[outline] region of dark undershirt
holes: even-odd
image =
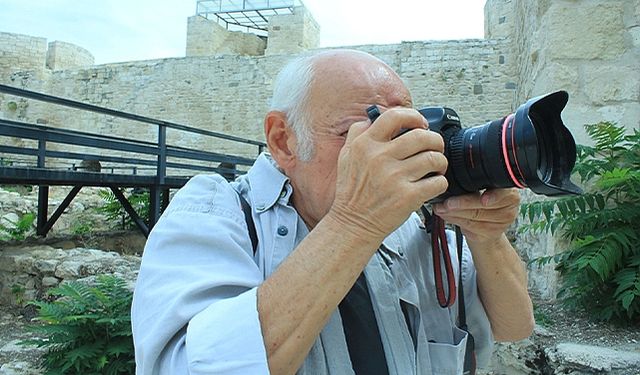
[[[355,375],[385,375],[389,374],[385,355],[367,284],[364,274],[362,272],[352,288],[339,305],[340,312],[349,353]]]

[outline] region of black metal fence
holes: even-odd
[[[256,156],[264,149],[265,143],[257,141],[93,105],[0,84],[0,93],[99,114],[147,124],[157,127],[157,142],[151,142],[138,139],[80,131],[0,118],[0,184],[22,184],[39,186],[37,229],[38,235],[45,235],[83,186],[100,186],[110,188],[143,233],[147,235],[168,203],[169,189],[182,187],[193,174],[204,172],[216,172],[230,178],[242,173],[254,162],[253,158],[167,144],[167,130],[201,136],[200,144],[215,144],[225,141],[249,147],[255,147]],[[121,189],[128,187],[137,187],[150,189],[150,209],[148,223],[142,220],[128,202]],[[48,199],[48,188],[52,185],[74,186],[72,190],[50,218],[47,213]],[[20,140],[21,145],[16,146],[16,140]]]

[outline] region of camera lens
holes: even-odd
[[[483,125],[462,129],[456,113],[452,109],[441,107],[429,107],[419,111],[429,121],[430,129],[440,133],[444,140],[445,152],[449,165],[445,176],[450,184],[447,191],[433,201],[440,201],[450,196],[475,192],[488,188],[506,188],[510,187],[529,188],[536,193],[548,195],[575,194],[581,193],[581,189],[571,182],[569,178],[575,162],[576,152],[575,143],[571,134],[561,121],[560,114],[568,99],[568,94],[562,90],[555,93],[532,99],[518,108],[515,114],[511,114],[499,120],[494,120]]]
[[[490,187],[525,187],[526,185],[518,164],[517,158],[513,156],[513,142],[505,142],[513,132],[505,129],[503,123],[514,122],[507,119],[494,121],[484,125],[461,130],[451,136],[445,144],[450,146],[445,152],[450,164],[448,180],[450,185],[450,194],[455,195],[473,192]]]

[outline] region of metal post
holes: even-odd
[[[40,236],[45,236],[47,231],[46,228],[48,217],[48,205],[49,185],[39,185],[38,194],[38,203],[37,214],[36,233]],[[37,168],[45,168],[46,164],[45,162],[46,154],[46,141],[43,136],[38,141]]]
[[[166,160],[167,156],[166,139],[166,125],[159,125],[158,143],[159,153],[158,152],[157,173],[157,181],[158,185],[162,185],[165,183],[166,171]]]
[[[150,201],[149,210],[149,221],[148,225],[149,231],[153,228],[155,224],[158,220],[160,216],[161,199],[160,194],[160,190],[158,186],[152,186],[150,189],[150,193],[149,197]]]
[[[169,204],[170,189],[166,188],[168,189],[162,189],[162,198],[160,214],[165,211]]]
[[[38,209],[37,216],[36,231],[37,235],[42,236],[46,236],[46,228],[48,212],[48,200],[49,186],[45,185],[39,185],[38,196]]]

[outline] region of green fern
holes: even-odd
[[[597,319],[621,321],[631,323],[640,322],[640,225],[640,133],[637,129],[631,134],[625,134],[625,128],[610,122],[604,122],[585,126],[587,133],[594,141],[594,146],[579,146],[575,171],[586,188],[586,194],[524,204],[521,208],[521,216],[529,220],[528,224],[521,226],[520,231],[557,233],[567,239],[568,246],[556,255],[533,259],[534,264],[543,265],[555,262],[556,268],[562,276],[562,290],[558,295],[570,308],[585,308]]]
[[[5,218],[4,220],[8,221],[8,224],[4,224],[0,221],[0,240],[8,241],[9,240],[21,241],[25,240],[29,231],[33,229],[33,224],[36,217],[34,213],[26,213],[19,218],[16,222],[12,222]]]
[[[37,307],[39,315],[36,320],[42,323],[31,328],[43,337],[24,341],[22,345],[30,345],[45,348],[46,352],[42,362],[47,374],[133,374],[135,369],[132,336],[130,325],[130,312],[132,293],[127,289],[125,280],[109,275],[97,276],[96,285],[90,286],[74,280],[51,290],[49,294],[56,299],[52,302],[35,301],[30,303]]]
[[[107,219],[121,226],[121,229],[126,229],[135,228],[135,223],[129,216],[113,192],[109,190],[99,190],[98,193],[103,200],[103,205],[97,208],[97,211],[105,215]],[[149,219],[149,192],[132,190],[130,193],[124,192],[131,205],[141,218],[144,221],[148,223]]]

